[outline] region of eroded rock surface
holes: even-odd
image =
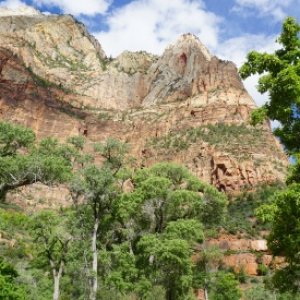
[[[259,128],[253,128],[248,125],[249,116],[255,104],[243,86],[235,66],[232,62],[223,61],[212,55],[196,37],[190,34],[183,35],[160,56],[151,55],[145,52],[125,52],[114,59],[107,58],[100,45],[87,31],[83,25],[70,16],[31,14],[33,15],[9,15],[5,13],[0,20],[0,118],[20,123],[32,128],[39,138],[53,136],[63,140],[73,135],[83,135],[87,140],[87,145],[95,141],[102,141],[111,136],[127,142],[131,144],[131,152],[140,166],[148,166],[159,161],[172,161],[185,165],[198,177],[226,192],[234,192],[246,187],[251,188],[255,185],[284,179],[288,161],[278,142],[273,136],[268,122]]]

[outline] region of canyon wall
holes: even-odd
[[[167,47],[162,55],[158,56],[143,52],[124,52],[114,59],[107,57],[98,41],[88,33],[85,27],[71,16],[45,15],[33,12],[11,14],[7,11],[0,13],[0,118],[29,126],[34,130],[38,139],[49,136],[64,140],[70,136],[81,135],[87,139],[87,152],[91,142],[103,141],[109,136],[117,138],[130,144],[130,154],[136,158],[137,166],[147,166],[159,161],[172,161],[185,165],[198,177],[226,192],[236,192],[246,187],[251,188],[258,184],[284,180],[288,160],[277,140],[273,136],[268,121],[257,129],[249,126],[249,116],[256,105],[244,87],[233,62],[223,61],[212,55],[194,35],[184,34],[173,44]]]

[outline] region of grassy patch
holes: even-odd
[[[262,131],[256,128],[248,127],[244,124],[238,125],[233,124],[229,125],[223,123],[219,123],[215,125],[208,125],[195,128],[190,128],[176,132],[172,132],[162,137],[155,137],[147,143],[155,149],[182,150],[186,150],[193,144],[199,141],[203,141],[218,148],[228,151],[233,154],[240,156],[241,154],[241,147],[254,147],[260,145],[263,141]]]
[[[111,116],[106,112],[100,112],[97,117],[99,121],[100,120],[103,121],[107,121],[111,119]]]

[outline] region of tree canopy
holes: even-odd
[[[22,277],[21,285],[15,285],[15,279],[4,282],[11,293],[20,293],[12,299],[20,299],[23,294],[22,284],[30,286],[34,282],[36,289],[26,289],[28,299],[49,299],[53,290],[53,299],[126,299],[124,295],[133,295],[142,299],[194,299],[193,289],[204,287],[199,283],[195,284],[198,270],[192,256],[205,239],[205,230],[222,225],[227,211],[227,197],[215,188],[201,181],[182,166],[171,163],[160,163],[148,168],[132,170],[125,166],[125,159],[128,145],[111,138],[95,145],[95,152],[102,157],[102,164],[94,163],[93,157],[83,154],[84,140],[80,137],[70,137],[66,143],[61,143],[51,137],[37,142],[32,131],[15,125],[4,123],[1,135],[1,167],[3,171],[0,176],[3,195],[10,190],[39,181],[45,184],[64,183],[69,186],[74,202],[74,206],[56,211],[41,211],[29,216],[0,209],[0,230],[10,231],[13,237],[18,233],[17,255],[9,249],[5,253],[20,262],[30,252],[29,264],[18,266],[26,276]],[[235,294],[235,281],[225,280],[220,275],[212,278],[222,286],[218,291],[219,295]],[[123,184],[127,180],[133,185],[131,191],[123,192]],[[205,253],[206,264],[212,263],[212,257],[220,256]]]
[[[10,190],[16,189],[18,187],[31,184],[35,182],[41,182],[47,184],[58,182],[64,182],[69,180],[72,175],[72,163],[76,150],[74,146],[70,144],[61,144],[55,139],[51,138],[47,138],[39,142],[35,142],[35,136],[32,130],[8,123],[0,122],[0,198],[4,198],[6,193]]]
[[[254,112],[251,120],[255,123],[261,122],[266,116],[273,120],[277,120],[281,123],[282,127],[276,129],[274,134],[278,135],[286,148],[292,153],[298,152],[300,149],[299,139],[300,139],[300,51],[300,40],[299,38],[300,26],[294,18],[289,17],[285,19],[282,27],[282,31],[277,41],[282,47],[271,54],[254,51],[250,52],[247,56],[247,60],[240,69],[240,76],[244,79],[253,74],[264,74],[259,78],[258,91],[262,93],[269,92],[269,101],[263,106]]]
[[[16,284],[14,281],[17,276],[18,278],[18,274],[14,268],[9,264],[4,261],[2,257],[0,257],[0,299],[3,300],[25,300],[26,298],[24,289]]]
[[[299,259],[300,247],[300,233],[299,229],[300,215],[300,164],[299,160],[300,148],[300,39],[299,35],[300,31],[300,25],[292,16],[285,19],[282,27],[282,31],[277,41],[282,46],[272,54],[260,53],[253,51],[248,54],[247,60],[240,70],[241,78],[246,78],[252,74],[263,74],[259,80],[258,90],[262,93],[269,92],[269,101],[262,107],[253,112],[252,117],[252,122],[254,125],[262,121],[266,117],[280,122],[281,126],[275,130],[275,134],[279,137],[288,152],[293,155],[296,160],[295,164],[291,167],[287,182],[288,186],[284,191],[278,192],[274,199],[273,203],[263,206],[257,210],[258,214],[262,220],[271,222],[271,232],[268,238],[268,245],[274,255],[284,255],[288,263],[287,267],[278,271],[274,277],[274,285],[281,290],[291,290],[296,293],[300,291],[300,263]]]

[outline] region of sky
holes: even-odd
[[[45,13],[71,14],[86,25],[89,30],[99,41],[107,55],[115,57],[125,50],[137,51],[143,50],[160,55],[167,46],[175,41],[181,34],[190,32],[198,36],[202,42],[207,46],[211,53],[223,59],[230,60],[236,63],[238,67],[242,64],[248,52],[252,50],[271,52],[280,46],[276,43],[276,37],[280,34],[282,22],[286,16],[294,16],[300,23],[300,0],[0,0],[0,6],[15,8],[21,5],[31,6]],[[244,82],[247,89],[259,106],[267,101],[268,96],[259,94],[256,90],[258,76],[252,76]]]

